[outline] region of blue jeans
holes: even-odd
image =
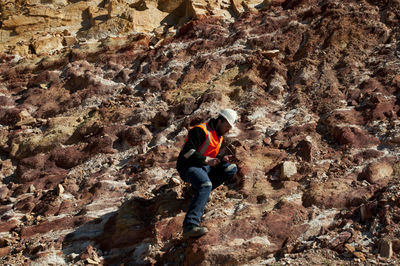
[[[179,172],[181,178],[186,182],[190,182],[195,191],[195,195],[190,204],[183,223],[185,225],[190,224],[199,225],[207,202],[211,191],[236,174],[237,168],[235,164],[230,164],[226,162],[221,163],[212,167],[208,165],[200,167],[190,167],[186,168]]]

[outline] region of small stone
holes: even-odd
[[[269,146],[271,143],[271,138],[270,137],[266,137],[265,139],[264,137],[263,143],[267,146]]]
[[[297,169],[296,164],[295,162],[287,161],[281,165],[281,180],[288,180],[289,178],[297,173]]]
[[[344,245],[347,250],[352,253],[355,252],[355,248],[349,244],[345,243],[347,244]]]
[[[363,262],[367,261],[366,260],[366,259],[363,253],[361,252],[353,252],[353,255],[358,258]]]
[[[33,216],[29,214],[25,214],[25,220],[28,221],[33,221],[34,219],[34,217]]]
[[[271,59],[278,56],[280,52],[279,50],[268,50],[263,52],[262,51],[263,56],[267,57],[267,58]]]
[[[57,195],[60,196],[64,193],[65,189],[64,188],[61,184],[58,184],[57,189]]]
[[[100,263],[90,258],[87,258],[86,262],[87,260],[87,263],[97,265]]]
[[[181,183],[182,182],[178,179],[174,177],[172,179],[171,177],[171,182],[175,185],[180,185]]]
[[[102,262],[101,261],[97,254],[97,253],[94,252],[93,255],[93,260],[97,262],[98,263]]]
[[[32,183],[29,187],[28,191],[29,193],[33,193],[36,192],[36,189],[34,185]]]

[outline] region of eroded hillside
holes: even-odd
[[[1,188],[0,255],[3,264],[89,264],[119,265],[397,264],[400,252],[400,1],[264,1],[263,3],[206,2],[207,10],[195,16],[175,13],[188,3],[175,3],[176,7],[160,11],[161,2],[118,2],[128,11],[143,12],[151,6],[159,11],[179,16],[159,32],[134,29],[134,27],[104,35],[112,21],[123,24],[130,19],[109,0],[96,5],[100,13],[82,30],[81,19],[70,41],[57,33],[62,49],[44,48],[43,53],[37,52],[33,39],[13,43],[7,39],[0,64],[0,109]],[[189,186],[181,181],[175,169],[176,159],[190,126],[217,115],[221,107],[230,107],[239,112],[239,123],[225,143],[240,169],[234,180],[213,191],[204,215],[204,223],[211,231],[201,239],[182,241],[181,226],[192,193]],[[90,1],[48,1],[65,9],[76,5],[91,5]],[[10,31],[11,15],[5,16],[6,5],[2,5],[2,31]],[[24,6],[19,16],[32,19],[43,18]],[[25,54],[12,51],[26,44]],[[64,18],[68,13],[56,8]]]

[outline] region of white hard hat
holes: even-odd
[[[222,109],[220,113],[220,115],[224,117],[233,128],[234,126],[234,124],[237,118],[237,112],[231,109]]]

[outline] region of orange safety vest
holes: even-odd
[[[202,145],[197,149],[197,153],[198,152],[204,156],[215,158],[218,154],[223,140],[223,136],[218,137],[217,132],[209,127],[208,123],[204,123],[199,125],[193,126],[202,128],[206,135],[206,138]]]

